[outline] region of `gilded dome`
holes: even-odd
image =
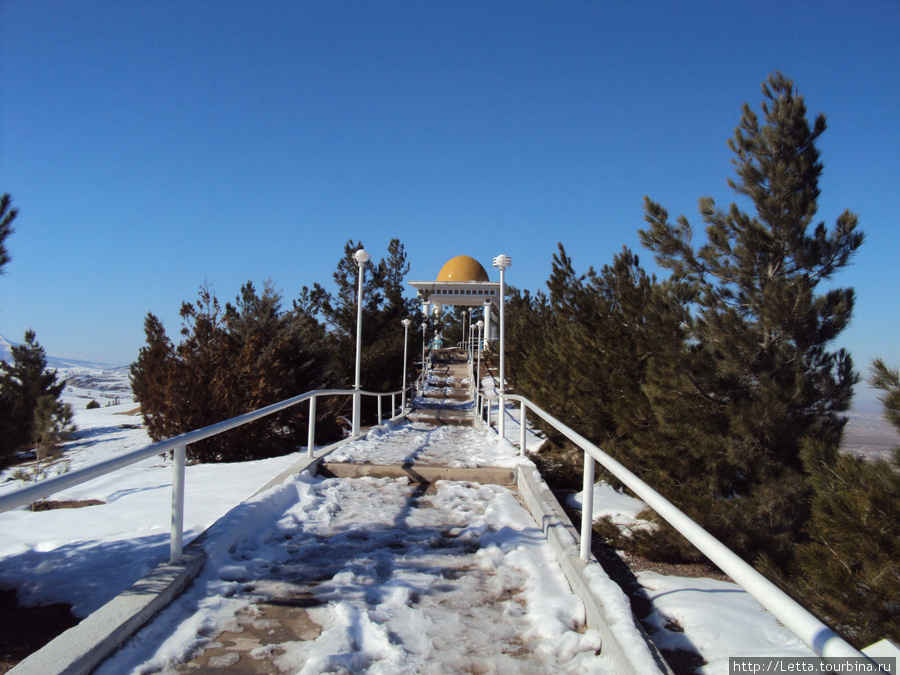
[[[461,255],[453,258],[446,262],[439,272],[436,281],[470,282],[469,281],[485,282],[489,281],[488,274],[482,265],[477,261],[469,256]]]

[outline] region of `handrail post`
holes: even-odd
[[[393,392],[391,395],[391,413],[390,417],[392,418],[397,414],[396,401],[396,396]]]
[[[592,538],[593,493],[595,466],[595,459],[585,450],[584,455],[583,497],[581,533],[581,546],[580,555],[582,560],[586,562],[590,559]]]
[[[492,411],[491,406],[491,402],[488,398],[487,403],[487,428],[490,429],[491,425]]]
[[[177,564],[181,562],[183,547],[183,521],[184,515],[185,481],[186,445],[179,445],[173,451],[173,474],[170,546],[170,563]]]
[[[382,396],[380,393],[377,397],[377,421],[378,419],[377,425],[381,425],[383,417],[382,410]]]
[[[526,406],[524,400],[520,402],[520,455],[524,456],[526,452]]]
[[[315,435],[316,413],[316,396],[314,395],[309,398],[309,412],[307,457],[314,458]]]

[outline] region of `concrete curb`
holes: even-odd
[[[671,669],[631,612],[629,600],[617,585],[611,580],[598,562],[593,558],[587,563],[580,559],[579,535],[556,498],[534,466],[519,465],[517,475],[518,491],[537,524],[541,527],[572,590],[584,602],[587,627],[599,629],[602,639],[602,653],[609,655],[616,663],[616,672],[642,674],[653,672],[671,674]],[[622,596],[614,599],[618,604],[627,603],[630,622],[617,621],[606,611],[603,600],[593,590],[589,579],[599,576],[610,582],[604,585],[606,593],[618,593]],[[616,633],[627,630],[632,638],[626,648]],[[618,623],[624,625],[611,628]]]
[[[207,533],[214,527],[214,523],[185,547],[181,564],[161,563],[145,577],[36,652],[27,657],[9,671],[7,675],[87,675],[135,634],[158,613],[179,596],[200,573],[207,559],[204,547]],[[314,475],[317,464],[335,449],[357,439],[347,438],[316,451],[314,458],[305,457],[285,470],[254,493],[251,498],[281,484],[290,476],[309,469]],[[390,420],[395,423],[406,415],[400,415]]]
[[[368,476],[394,478],[407,477],[413,482],[428,484],[443,480],[496,484],[514,487],[516,483],[516,472],[515,468],[483,467],[469,468],[421,465],[387,465],[343,462],[339,463],[322,463],[317,466],[320,471],[317,475],[342,478],[356,478]]]
[[[338,477],[380,476],[395,477],[406,476],[416,482],[431,483],[440,480],[455,480],[505,485],[516,488],[536,522],[542,529],[572,589],[584,602],[588,628],[598,628],[602,637],[603,651],[616,661],[618,673],[672,672],[632,615],[632,625],[618,627],[639,633],[646,652],[637,655],[634,643],[626,650],[612,628],[601,598],[594,593],[588,579],[599,574],[608,579],[598,562],[592,561],[586,564],[579,557],[577,532],[534,466],[520,465],[513,469],[492,467],[460,468],[437,466],[404,466],[343,463],[323,464],[322,460],[335,449],[357,439],[348,438],[317,451],[314,458],[304,457],[257,490],[253,496],[280,485],[291,476],[309,470],[314,476],[320,467]],[[214,524],[185,547],[182,563],[176,565],[164,563],[95,612],[8,671],[10,675],[87,675],[184,591],[200,573],[207,559],[204,547],[207,536]],[[610,581],[615,591],[622,592]],[[390,421],[402,419],[402,415]]]
[[[22,661],[9,671],[9,675],[80,675],[89,673],[135,633],[157,613],[169,604],[197,577],[206,561],[206,554],[199,545],[185,548],[182,564],[160,564],[145,577],[83,620]]]

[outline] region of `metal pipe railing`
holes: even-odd
[[[307,456],[314,457],[316,397],[320,396],[355,395],[357,390],[314,390],[242,415],[152,444],[112,459],[59,476],[47,479],[5,495],[0,496],[0,513],[24,506],[61,491],[90,481],[151,457],[173,451],[173,484],[170,550],[170,562],[180,562],[183,546],[183,535],[186,447],[190,444],[207,439],[281,411],[309,400],[309,426]],[[404,390],[382,394],[363,391],[361,395],[378,397],[379,418],[381,424],[381,396],[388,395],[394,396]],[[392,420],[406,412],[394,416],[392,411]]]
[[[623,465],[572,429],[522,396],[505,394],[504,399],[518,401],[522,404],[524,429],[524,412],[526,408],[542,419],[584,451],[584,498],[581,528],[581,558],[586,561],[590,558],[592,529],[594,462],[598,462],[630,489],[651,508],[678,531],[720,569],[758,601],[768,611],[817,654],[824,657],[865,657],[787,594],[718,540]],[[478,396],[488,402],[488,428],[490,425],[490,401],[500,399],[498,395],[479,392]],[[501,407],[499,415],[505,414]]]

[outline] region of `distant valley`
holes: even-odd
[[[73,394],[79,399],[95,398],[100,401],[120,398],[123,402],[132,398],[129,377],[129,366],[120,366],[47,355],[48,366],[58,369],[59,377],[67,380],[67,399],[73,398]],[[878,403],[863,402],[858,404],[848,413],[849,419],[846,429],[843,449],[863,457],[888,459],[894,448],[900,446],[900,435],[883,418]],[[13,343],[0,334],[0,359],[11,360],[10,347]]]

